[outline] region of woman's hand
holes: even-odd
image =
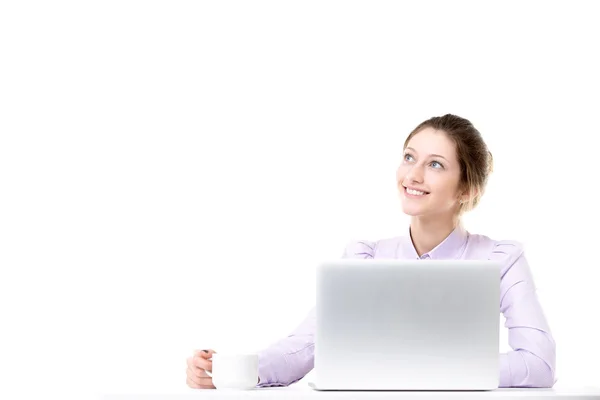
[[[193,355],[187,359],[187,366],[186,373],[187,377],[186,382],[189,387],[199,389],[215,389],[211,378],[205,371],[212,372],[212,355],[217,352],[213,350],[196,350]]]

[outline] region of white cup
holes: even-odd
[[[214,353],[212,356],[212,373],[207,371],[207,375],[212,376],[213,385],[218,389],[232,389],[245,390],[254,388],[258,383],[258,354],[230,354]]]

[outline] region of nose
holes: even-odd
[[[413,165],[409,170],[406,175],[406,179],[411,182],[423,183],[423,172],[421,168],[417,165]]]

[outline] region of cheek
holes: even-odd
[[[430,170],[426,170],[423,179],[427,187],[436,197],[445,196],[447,191],[447,182],[440,174]]]
[[[396,181],[399,183],[403,181],[406,174],[406,167],[401,166],[397,168],[396,173]]]
[[[431,186],[441,198],[444,198],[444,200],[450,200],[455,197],[456,189],[456,185],[453,181],[448,181],[448,179],[442,179],[439,177],[433,177],[431,180],[432,184]]]

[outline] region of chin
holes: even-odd
[[[415,212],[404,210],[406,211],[403,211],[405,215],[412,217],[421,216],[425,213],[419,212]]]
[[[419,207],[409,206],[404,204],[403,203],[402,208],[403,213],[409,216],[418,216],[422,215],[426,213],[426,210],[423,209],[423,207]]]

